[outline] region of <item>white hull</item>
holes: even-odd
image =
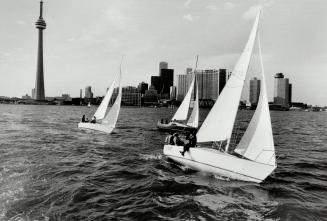
[[[225,153],[219,151],[214,149],[206,148],[192,148],[182,156],[180,152],[184,148],[181,146],[165,145],[163,153],[169,158],[192,169],[208,173],[215,174],[233,179],[247,181],[251,182],[260,183],[268,176],[273,172],[276,166],[272,165],[264,164],[249,160],[239,158],[235,156]]]
[[[78,125],[78,128],[88,129],[100,131],[106,133],[112,133],[112,132],[114,129],[114,127],[110,127],[110,126],[97,123],[84,123],[80,122]]]

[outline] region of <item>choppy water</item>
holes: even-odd
[[[164,108],[160,109],[142,108],[122,108],[116,132],[110,135],[89,132],[77,129],[77,123],[84,112],[91,113],[95,108],[60,106],[44,106],[0,105],[0,220],[325,220],[327,216],[327,113],[305,112],[271,112],[274,136],[278,157],[278,167],[274,174],[260,185],[244,182],[232,181],[187,170],[170,163],[162,156],[163,141],[165,134],[156,130],[157,119],[171,116],[174,110]],[[248,121],[251,111],[241,111],[238,121]]]

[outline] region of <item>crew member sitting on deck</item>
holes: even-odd
[[[96,121],[96,117],[94,115],[93,118],[90,123],[94,123],[95,125]]]
[[[85,120],[85,114],[84,116],[83,114],[81,122],[82,121],[84,124]]]
[[[183,157],[185,153],[187,151],[189,151],[190,147],[195,147],[197,142],[196,135],[192,133],[190,134],[188,134],[186,138],[188,142],[184,145],[183,151],[180,151],[180,152],[182,155]]]
[[[178,133],[174,133],[173,137],[174,135],[174,139],[173,139],[174,141],[174,145],[179,146],[183,146],[184,144],[184,142],[179,138],[179,134]]]
[[[168,136],[166,137],[165,142],[166,144],[170,145],[174,145],[174,139],[173,132],[170,132]]]

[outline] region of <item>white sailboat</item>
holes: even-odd
[[[214,145],[210,148],[203,147],[199,148],[191,148],[183,157],[179,152],[183,150],[182,146],[165,145],[163,151],[165,155],[173,160],[196,170],[216,174],[234,179],[259,183],[261,182],[274,171],[277,166],[276,162],[274,144],[266,88],[265,80],[261,55],[260,41],[258,41],[260,59],[262,72],[262,84],[257,108],[251,120],[247,129],[235,150],[239,155],[234,155],[229,153],[228,149],[237,112],[240,98],[256,38],[260,14],[260,11],[257,16],[249,38],[244,50],[241,55],[230,77],[217,101],[203,123],[197,134],[197,139],[199,143],[206,143],[210,142]],[[227,144],[225,150],[221,150],[222,144]]]
[[[116,125],[118,118],[120,110],[122,94],[121,79],[121,67],[120,69],[120,73],[111,85],[104,98],[95,113],[92,118],[95,117],[96,121],[96,123],[86,122],[81,122],[78,124],[78,128],[81,128],[95,130],[107,133],[112,133]],[[116,83],[117,84],[119,85],[118,94],[115,101],[113,105],[110,109],[106,115],[108,105],[113,94]]]
[[[166,123],[162,121],[164,120],[159,120],[157,126],[160,130],[166,130],[187,131],[196,131],[198,127],[199,115],[199,109],[198,88],[196,80],[196,75],[194,74],[189,88],[187,93],[184,98],[181,104],[172,118],[171,121],[170,121]],[[195,90],[195,98],[193,102],[193,108],[190,116],[188,119],[188,115],[190,107],[192,94],[193,90]]]
[[[89,101],[87,106],[90,107],[91,107],[91,105]]]

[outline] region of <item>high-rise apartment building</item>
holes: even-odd
[[[227,80],[226,71],[222,71],[214,69],[210,69],[208,70],[196,70],[195,72],[197,81],[199,97],[199,100],[216,100],[218,97],[219,93],[223,88],[225,85]],[[185,75],[178,75],[177,100],[182,101],[187,92],[192,80],[193,74],[187,74]]]
[[[91,87],[92,86],[87,86],[85,89],[85,98],[88,99],[93,99],[93,93]]]
[[[288,78],[284,78],[284,76],[282,73],[278,73],[275,75],[274,90],[274,104],[279,105],[283,107],[289,107],[290,105],[291,97],[290,99],[291,94],[290,93],[290,88],[293,87],[289,85],[289,80]]]
[[[251,106],[256,106],[258,103],[260,94],[261,84],[261,80],[257,79],[258,78],[254,78],[250,80],[250,86],[249,101],[250,99]]]

